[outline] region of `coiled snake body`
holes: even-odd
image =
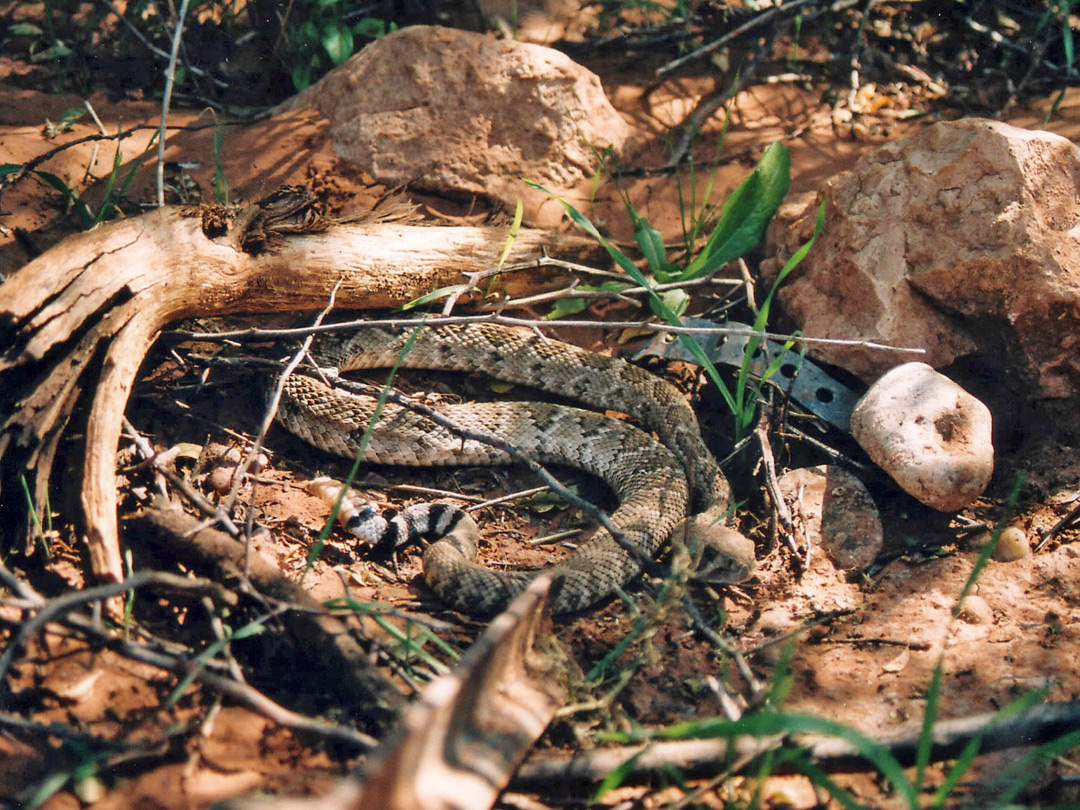
[[[347,335],[324,337],[315,354],[321,364],[342,371],[395,366],[476,372],[568,397],[597,408],[623,411],[659,437],[659,441],[629,424],[590,411],[542,402],[472,403],[439,407],[439,411],[463,429],[500,438],[537,463],[561,463],[598,475],[610,485],[620,502],[610,521],[634,551],[624,548],[603,528],[556,567],[563,580],[551,607],[556,614],[578,611],[606,597],[641,571],[638,554],[649,559],[689,514],[698,513],[690,530],[710,544],[719,579],[744,580],[753,565],[753,544],[722,525],[730,499],[729,486],[704,443],[693,411],[674,386],[633,365],[520,330],[489,323],[423,329],[407,347],[412,330],[365,328]],[[406,408],[388,403],[374,426],[363,456],[368,462],[422,466],[508,464],[514,461],[506,451],[459,435]],[[287,429],[323,451],[354,458],[375,410],[375,400],[338,391],[313,378],[294,374],[288,379],[278,418]],[[429,586],[450,606],[471,614],[499,611],[536,573],[496,571],[472,562],[477,550],[475,534],[454,532],[430,546],[424,554],[424,577]]]

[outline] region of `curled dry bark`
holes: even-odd
[[[117,533],[116,457],[124,409],[141,363],[160,329],[171,322],[188,317],[325,308],[333,288],[340,282],[335,301],[342,308],[393,307],[439,287],[463,282],[463,274],[494,267],[506,238],[505,228],[431,227],[393,223],[323,224],[316,228],[285,227],[253,253],[251,236],[276,230],[266,200],[236,215],[220,209],[167,208],[71,237],[23,267],[0,288],[0,472],[0,494],[6,507],[20,507],[19,475],[25,475],[38,509],[48,502],[48,485],[59,443],[83,393],[92,400],[86,425],[81,487],[82,526],[94,575],[105,582],[123,576]],[[585,252],[582,241],[524,229],[515,240],[510,262],[536,257],[543,246],[572,255]],[[502,286],[513,295],[544,288],[554,272],[540,269],[524,278],[522,273],[507,277]]]

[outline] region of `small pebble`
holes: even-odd
[[[907,363],[893,369],[881,377],[856,404],[851,417],[851,433],[874,462],[890,475],[903,489],[924,504],[940,511],[955,511],[969,504],[985,490],[993,473],[992,418],[988,408],[954,382],[923,363]]]
[[[1002,531],[992,555],[993,559],[1000,562],[1010,562],[1018,560],[1030,555],[1031,551],[1027,533],[1021,527],[1013,525],[1006,528]]]
[[[989,604],[982,597],[972,594],[965,599],[963,605],[959,614],[959,618],[969,624],[978,625],[989,624],[993,623],[993,611]]]
[[[233,465],[238,465],[241,461],[243,456],[240,449],[236,445],[228,448],[222,456],[223,461]]]
[[[259,452],[254,458],[249,468],[249,471],[254,474],[258,474],[265,470],[269,465],[269,458],[265,453]]]
[[[208,486],[215,492],[222,494],[227,494],[230,490],[232,483],[233,477],[236,471],[236,466],[221,466],[213,469],[208,476]]]

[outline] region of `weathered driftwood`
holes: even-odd
[[[418,226],[394,223],[328,224],[303,232],[284,227],[256,254],[250,244],[256,226],[261,237],[276,230],[265,201],[235,216],[217,209],[218,224],[204,210],[167,208],[71,237],[23,267],[0,287],[0,491],[5,507],[26,510],[18,476],[25,475],[39,511],[47,501],[49,480],[60,439],[83,392],[92,400],[86,425],[81,495],[82,526],[94,575],[105,582],[123,576],[117,533],[116,456],[124,409],[140,365],[160,329],[171,322],[185,317],[322,309],[337,284],[336,306],[344,309],[396,306],[437,288],[463,282],[464,274],[494,267],[508,235],[506,228]],[[508,260],[514,263],[539,256],[543,247],[567,258],[579,258],[587,248],[582,240],[523,229],[517,237]],[[538,268],[534,273],[509,275],[499,284],[513,295],[546,288],[557,271]]]

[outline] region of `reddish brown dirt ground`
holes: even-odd
[[[885,487],[874,490],[885,515],[886,545],[882,564],[858,578],[845,578],[818,554],[803,571],[785,549],[770,549],[768,519],[758,507],[740,512],[741,525],[765,553],[759,576],[745,587],[695,595],[707,613],[727,615],[727,630],[766,682],[777,665],[783,645],[761,646],[820,616],[840,613],[799,635],[790,662],[792,685],[786,708],[843,721],[873,737],[921,720],[934,665],[945,656],[940,717],[951,718],[992,710],[1031,690],[1045,688],[1050,700],[1080,699],[1080,613],[1075,582],[1080,575],[1079,531],[1067,528],[1036,554],[1012,563],[991,562],[974,589],[989,611],[952,620],[951,611],[979,553],[976,545],[957,539],[956,526]],[[94,734],[154,742],[102,774],[99,796],[81,797],[96,807],[194,808],[221,797],[257,789],[317,794],[356,759],[348,752],[281,729],[249,710],[221,703],[210,690],[191,686],[174,706],[161,708],[176,680],[152,667],[94,650],[57,633],[46,633],[19,662],[10,679],[17,711],[39,723],[57,722]],[[764,145],[781,138],[791,151],[794,190],[814,189],[874,145],[924,124],[891,119],[889,98],[857,128],[841,125],[819,89],[780,85],[743,92],[736,100],[716,184],[721,193],[733,188]],[[646,639],[630,647],[619,663],[630,678],[604,710],[582,709],[556,721],[542,747],[571,746],[597,732],[680,722],[721,712],[704,676],[726,677],[732,668],[723,655],[689,632],[686,618],[669,609]],[[387,191],[330,154],[325,123],[307,111],[228,129],[222,162],[236,201],[250,201],[284,183],[309,183],[343,214],[366,210]],[[1033,533],[1052,527],[1079,498],[1080,446],[1069,434],[1044,433],[1044,420],[1023,426],[1019,440],[999,452],[997,473],[989,493],[963,515],[990,523],[1003,518],[1003,500],[1018,473],[1029,474],[1012,522]],[[184,374],[178,389],[150,371],[129,412],[136,425],[160,448],[180,442],[235,444],[255,427],[253,410],[235,401],[249,383],[222,375],[197,393]],[[259,543],[288,573],[298,573],[324,518],[323,506],[291,483],[319,470],[341,475],[344,468],[274,432],[269,445],[269,468],[243,490],[270,531]],[[337,530],[307,583],[318,598],[341,595],[343,575],[354,595],[424,613],[437,608],[417,583],[418,557],[407,551],[397,572],[371,568]],[[654,138],[632,162],[652,166],[664,157],[661,135],[679,112],[712,86],[705,80],[672,81],[645,97],[638,75],[595,65],[616,108]],[[93,129],[82,122],[54,141],[44,140],[42,126],[83,101],[0,86],[0,156],[17,163]],[[10,275],[28,258],[10,229],[24,227],[43,248],[61,236],[54,193],[30,180],[5,196],[0,271]],[[549,554],[516,542],[575,523],[571,513],[541,514],[499,506],[482,512],[489,562],[537,565]],[[530,484],[516,471],[379,472],[370,489],[394,504],[420,498],[394,488],[405,482],[490,498]],[[592,666],[627,633],[635,617],[622,603],[615,603],[558,626],[556,632],[583,671]],[[0,735],[0,796],[14,796],[60,766],[66,755],[55,737],[31,746]],[[642,212],[668,236],[676,234],[679,212],[674,178],[649,175],[632,181],[629,193]],[[170,135],[166,158],[199,164],[186,171],[193,193],[212,194],[212,129]],[[82,585],[82,550],[61,525],[52,563],[31,576],[47,595]],[[44,168],[68,179],[105,175],[112,161],[112,147],[85,145],[65,151]],[[112,103],[96,96],[90,100],[108,129],[156,120],[158,105],[140,101]],[[774,777],[764,791],[766,806],[811,807],[818,799],[802,777]],[[194,605],[182,612],[157,612],[149,600],[137,603],[135,615],[163,633],[203,623]],[[617,194],[607,185],[591,215],[620,239],[630,236]],[[851,775],[836,777],[868,806],[895,807],[877,778]],[[604,805],[634,800],[653,808],[677,797],[675,789],[623,787],[605,796]],[[1047,128],[1076,140],[1080,137],[1080,95],[1070,92]],[[736,779],[696,800],[715,807],[749,789]],[[966,780],[987,777],[1019,755],[1013,751],[982,759]],[[1007,121],[1037,127],[1050,102],[1010,111]],[[467,205],[421,198],[441,215],[469,216]],[[1045,801],[1068,800],[1066,783],[1045,777]],[[51,810],[81,805],[69,786],[44,805]],[[714,121],[699,140],[698,155],[712,155],[719,129]],[[537,798],[549,806],[580,806],[584,796],[561,797],[554,791]],[[149,171],[143,169],[128,195],[149,200]],[[610,352],[599,332],[563,336]],[[462,648],[477,633],[477,625],[465,625],[448,638]],[[149,130],[124,143],[125,154],[136,154],[149,139]],[[8,638],[18,610],[0,606]],[[206,117],[180,110],[173,123],[194,123]],[[610,691],[611,682],[581,696],[583,704]],[[535,798],[511,797],[507,806],[536,806]],[[201,411],[198,420],[182,416],[175,403]],[[415,375],[409,385],[430,388],[426,375]],[[1055,772],[1066,777],[1077,769],[1066,761]],[[124,486],[143,484],[135,474],[124,476]],[[932,785],[943,778],[937,767],[928,776]],[[732,675],[730,689],[746,688]]]

